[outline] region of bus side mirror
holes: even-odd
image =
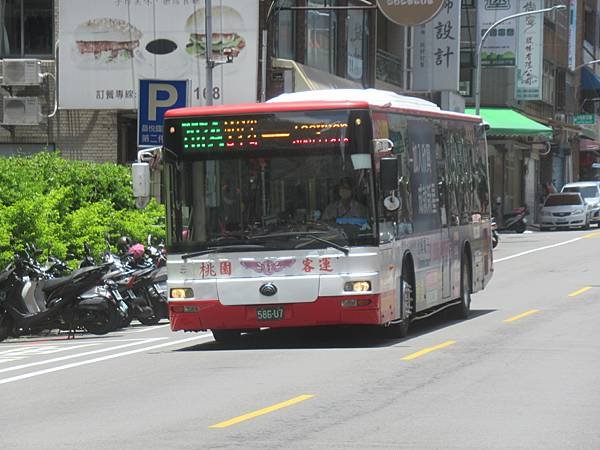
[[[397,195],[398,187],[399,168],[397,158],[382,158],[380,161],[380,183],[383,196],[383,204],[387,211],[396,211],[401,206],[400,201]]]
[[[150,197],[150,165],[147,163],[132,163],[132,172],[133,194],[136,199],[136,205],[139,209],[145,207],[149,201]]]

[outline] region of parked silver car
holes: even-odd
[[[551,228],[573,228],[577,227],[584,228],[588,228],[590,223],[590,216],[589,207],[579,192],[563,192],[559,193],[551,193],[545,200],[541,209],[540,220],[540,230],[545,230]]]
[[[596,224],[600,227],[600,187],[597,181],[583,181],[579,182],[569,183],[563,186],[561,192],[579,192],[588,206],[590,217],[590,222]]]

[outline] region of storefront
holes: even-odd
[[[495,203],[494,213],[500,222],[502,216],[518,206],[526,205],[531,212],[532,221],[536,221],[537,207],[542,190],[540,172],[540,157],[550,150],[549,143],[553,136],[553,129],[529,118],[519,112],[509,108],[481,108],[480,115],[489,126],[487,134],[488,138],[490,182],[490,190]],[[468,107],[465,113],[474,114],[474,109]]]

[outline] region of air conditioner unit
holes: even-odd
[[[19,86],[38,85],[42,83],[41,62],[36,59],[4,59],[2,62],[2,85],[9,86]]]
[[[38,125],[41,121],[42,118],[40,101],[38,97],[4,97],[2,108],[3,114],[2,125]]]

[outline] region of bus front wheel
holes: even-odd
[[[212,332],[215,341],[220,343],[229,344],[239,341],[241,334],[241,330],[231,329],[213,329]]]

